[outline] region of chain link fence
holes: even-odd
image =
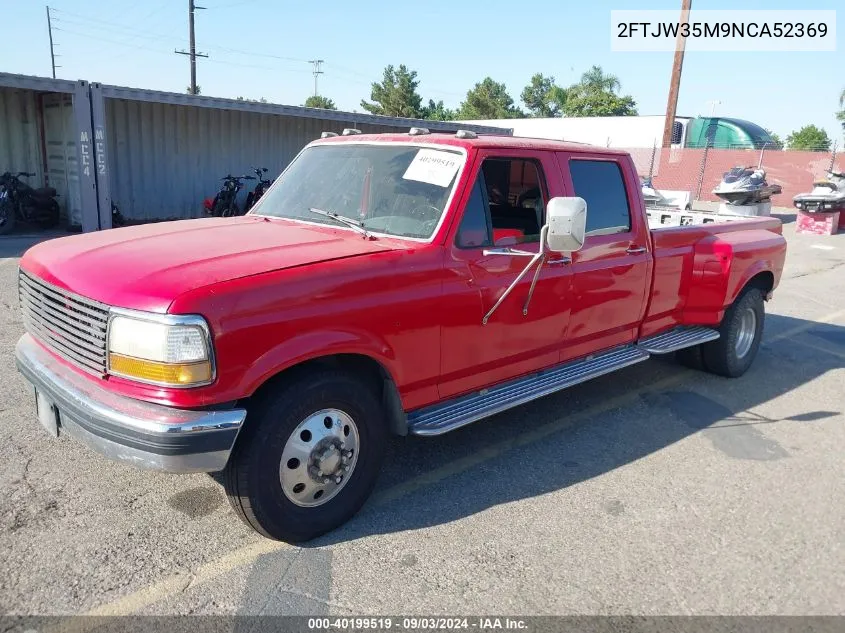
[[[654,187],[659,190],[690,192],[693,202],[717,202],[721,200],[711,192],[722,179],[724,173],[734,167],[741,166],[765,169],[768,184],[779,184],[782,188],[782,193],[772,197],[772,206],[793,209],[792,199],[795,195],[811,191],[815,180],[822,179],[829,170],[840,172],[845,171],[845,152],[835,144],[831,147],[819,148],[815,150],[786,150],[778,148],[738,149],[727,147],[681,148],[623,148],[632,155],[640,177],[651,176]]]

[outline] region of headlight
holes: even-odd
[[[109,373],[147,383],[164,386],[179,387],[192,387],[210,383],[214,377],[213,357],[208,327],[202,317],[194,316],[139,314],[121,311],[113,315],[109,323],[108,334],[108,347]]]

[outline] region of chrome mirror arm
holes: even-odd
[[[527,296],[523,308],[523,315],[526,316],[528,311],[528,307],[533,295],[534,290],[536,285],[545,260],[546,255],[543,251],[539,262],[537,265],[533,279]]]
[[[494,256],[498,255],[507,256],[520,256],[535,257],[536,253],[529,251],[520,250],[509,247],[498,247],[500,248],[485,249],[481,252],[485,256]]]
[[[532,259],[508,287],[499,299],[483,318],[482,323],[484,326],[493,314],[530,270],[533,266],[538,265],[523,308],[523,315],[527,315],[528,306],[531,300],[541,269],[546,256],[546,241],[548,226],[546,225],[541,229],[540,236],[540,247],[538,253],[530,253]],[[507,254],[522,255],[524,252],[517,251],[517,252]],[[485,255],[489,252],[485,250]]]

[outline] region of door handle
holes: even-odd
[[[568,257],[560,257],[562,258],[551,260],[547,260],[547,265],[566,265],[571,263],[572,259]]]
[[[626,249],[626,253],[631,254],[641,254],[646,252],[646,247],[631,245]]]

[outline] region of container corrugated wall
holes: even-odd
[[[0,173],[8,171],[17,173],[23,171],[36,173],[36,177],[28,179],[31,184],[40,184],[43,180],[37,100],[35,91],[4,88],[0,88]]]
[[[228,174],[251,174],[252,167],[267,167],[273,180],[306,144],[319,137],[322,131],[341,132],[344,127],[356,127],[366,134],[396,130],[396,127],[347,122],[111,98],[106,98],[106,108],[111,197],[127,220],[146,220],[201,217],[203,213],[203,198],[214,196],[220,186],[222,177]],[[254,181],[247,181],[239,197],[241,206]]]

